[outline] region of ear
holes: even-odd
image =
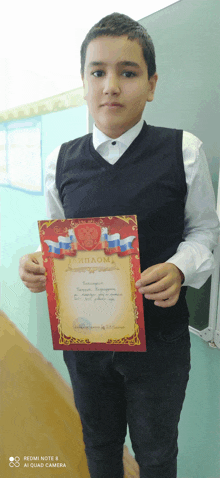
[[[158,74],[156,72],[153,76],[152,75],[148,81],[149,89],[148,97],[147,101],[149,102],[153,101],[154,97],[154,95],[158,78]]]
[[[83,76],[81,76],[82,82],[83,82],[84,96],[83,96],[85,100],[87,99],[88,89],[88,87],[87,82]]]

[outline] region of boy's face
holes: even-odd
[[[88,107],[97,127],[108,136],[112,138],[116,138],[120,136],[137,123],[141,118],[146,102],[153,100],[156,84],[158,77],[156,73],[148,81],[148,69],[144,59],[142,49],[137,40],[131,41],[127,39],[127,35],[119,37],[108,37],[104,36],[96,38],[90,42],[87,48],[83,81],[84,91],[84,97],[87,101]],[[109,106],[104,104],[108,102],[111,103],[118,103],[122,106]],[[134,62],[138,65],[123,65],[122,62]],[[100,62],[104,64],[92,65],[93,62]]]

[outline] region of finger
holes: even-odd
[[[172,285],[172,281],[167,275],[166,277],[157,282],[154,283],[146,286],[144,284],[140,289],[139,287],[139,292],[145,294],[143,293],[149,294],[154,293],[161,292],[165,290]]]
[[[47,282],[46,281],[46,276],[44,275],[38,275],[26,273],[24,274],[23,274],[21,278],[22,278],[23,282],[29,283],[34,285],[35,284],[40,283],[38,284]]]
[[[22,257],[19,262],[19,270],[22,272],[27,271],[33,273],[40,274],[44,274],[46,271],[42,263],[39,262],[36,257],[27,255],[26,255]]]
[[[167,267],[164,267],[164,264],[159,264],[150,267],[143,272],[142,271],[141,278],[136,282],[136,286],[139,287],[144,285],[151,284],[160,280],[167,275]]]
[[[24,267],[25,271],[38,275],[40,275],[45,274],[46,270],[46,269],[38,264],[38,265],[32,262],[27,262]]]
[[[170,298],[168,297],[172,297],[175,295],[180,293],[180,287],[178,286],[179,285],[175,283],[168,287],[162,291],[157,292],[145,293],[145,289],[145,288],[142,289],[144,292],[143,291],[144,296],[146,299],[155,300],[166,300]]]
[[[32,292],[41,292],[45,290],[46,290],[46,282],[44,285],[43,283],[33,284],[28,282],[24,282],[25,286]]]
[[[175,295],[176,295],[177,291],[176,287],[174,286],[171,287],[161,292],[149,294],[144,294],[144,297],[149,300],[158,300],[156,301],[166,300]]]
[[[45,272],[39,272],[39,266],[37,266],[37,269],[31,267],[31,266],[27,268],[25,267],[20,267],[19,272],[20,277],[22,281],[34,280],[39,280],[40,277],[44,279],[46,270],[45,268]]]
[[[46,287],[42,287],[44,288],[29,288],[30,291],[34,293],[38,293],[43,292],[46,290]]]
[[[167,308],[173,306],[177,303],[179,296],[180,295],[175,295],[174,297],[167,299],[169,300],[161,301],[155,301],[154,303],[155,305],[163,308]]]
[[[158,283],[153,284],[150,289],[149,291],[149,286],[143,287],[137,290],[141,293],[150,297],[159,296],[159,294],[169,294],[169,296],[175,294],[179,289],[180,291],[180,287],[176,282],[172,283],[171,281],[171,284],[166,284],[159,286],[158,287]],[[163,298],[165,297],[160,296]]]
[[[23,281],[24,285],[30,290],[33,292],[34,291],[42,291],[46,289],[46,281],[42,282],[39,282],[35,283],[27,281]]]

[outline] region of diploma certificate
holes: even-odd
[[[135,283],[140,277],[140,263],[137,220],[136,216],[118,216],[94,218],[38,221],[39,232],[43,254],[43,260],[46,271],[46,289],[54,350],[60,350],[146,351],[146,346],[143,304],[143,296],[136,290]]]

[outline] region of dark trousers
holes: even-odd
[[[75,403],[81,419],[86,454],[91,478],[123,478],[123,448],[128,424],[130,437],[136,460],[140,468],[140,478],[176,478],[177,474],[178,434],[178,425],[190,371],[190,338],[188,325],[184,325],[176,332],[166,336],[160,333],[156,336],[149,336],[147,340],[147,352],[105,352],[63,351],[64,359],[69,372],[73,388]]]

